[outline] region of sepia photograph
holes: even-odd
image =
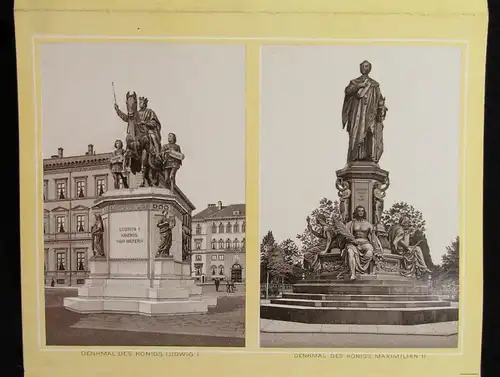
[[[379,45],[366,43],[362,45],[301,46],[264,46],[261,55],[260,200],[260,347],[378,348],[458,348],[459,288],[459,238],[461,202],[459,197],[462,70],[462,52],[459,47],[432,45]]]
[[[48,346],[175,346],[244,347],[246,266],[245,261],[246,210],[245,205],[245,46],[187,43],[102,41],[98,43],[40,43],[39,53],[43,151],[44,251],[43,281],[45,300],[45,339]]]

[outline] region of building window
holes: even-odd
[[[236,222],[233,226],[233,231],[234,233],[238,233],[239,231],[239,224],[237,223]]]
[[[47,200],[49,199],[48,196],[48,180],[44,180],[43,185],[43,200]]]
[[[232,227],[230,223],[228,222],[226,226],[226,233],[231,233],[232,229]]]
[[[49,250],[50,249],[46,248],[44,250],[44,271],[47,271],[48,269]]]
[[[98,178],[96,181],[97,196],[102,196],[106,191],[106,182],[105,178]]]
[[[231,280],[235,282],[242,282],[242,266],[237,263],[236,263],[232,266],[231,273]]]
[[[224,226],[221,222],[219,225],[219,233],[224,233]]]
[[[56,183],[57,194],[56,192],[57,196],[56,197],[61,200],[64,199],[66,199],[66,182],[64,181],[60,181]]]
[[[226,249],[230,249],[231,247],[231,243],[230,239],[227,239],[226,242]]]
[[[77,279],[76,282],[76,284],[81,285],[85,283],[85,279]]]
[[[242,232],[245,233],[246,231],[246,224],[244,221],[242,224]]]
[[[218,255],[218,260],[224,260],[224,255]]]
[[[224,242],[221,238],[219,241],[219,249],[224,249]]]
[[[196,264],[195,267],[195,274],[197,275],[201,275],[202,273],[202,264]]]
[[[202,228],[201,230],[201,226],[199,223],[196,228],[196,234],[199,235],[201,234]]]
[[[76,253],[77,257],[77,267],[78,271],[85,271],[85,252],[81,251],[83,252],[78,252]]]
[[[245,239],[244,237],[241,243],[241,247],[242,249],[245,248]]]
[[[217,227],[215,223],[213,223],[212,226],[212,233],[217,233]]]
[[[80,181],[76,181],[76,197],[78,198],[82,198],[86,196],[85,187],[85,181],[83,180],[78,180]]]
[[[64,271],[66,268],[66,256],[65,252],[58,252],[56,255],[56,269],[60,271]]]
[[[58,284],[62,284],[60,285],[65,284],[65,279],[57,279],[56,282]]]
[[[84,232],[85,230],[85,216],[83,215],[78,215],[76,216],[77,226],[77,232]]]
[[[217,259],[217,255],[212,255],[211,258],[212,261],[216,261]]]
[[[216,248],[217,250],[217,243],[215,239],[213,240],[212,240],[211,244],[211,248],[215,250]]]
[[[239,247],[239,243],[237,239],[235,238],[233,242],[233,247],[234,249],[238,249]]]
[[[195,246],[197,250],[200,250],[201,248],[201,241],[195,241]]]
[[[119,177],[119,182],[118,180],[119,185],[119,189],[125,188],[124,187],[123,177],[121,174]]]
[[[219,275],[224,275],[224,267],[223,265],[219,265]]]
[[[216,267],[215,265],[211,267],[212,273],[212,275],[216,275],[217,269],[217,265]]]
[[[65,231],[65,217],[63,216],[57,216],[56,219],[56,228],[58,233],[64,233]]]
[[[202,260],[202,256],[200,255],[196,255],[195,258],[196,261],[201,261]]]
[[[49,232],[48,226],[49,224],[49,220],[47,216],[45,216],[44,219],[43,230],[44,234]]]

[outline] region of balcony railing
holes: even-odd
[[[89,232],[61,232],[57,233],[45,233],[44,236],[44,240],[47,241],[71,240],[80,240],[91,239],[91,233]]]

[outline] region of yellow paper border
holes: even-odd
[[[111,371],[131,375],[163,374],[168,367],[168,373],[213,373],[221,376],[233,374],[236,368],[242,377],[259,373],[296,376],[307,374],[327,375],[335,371],[352,375],[385,376],[392,371],[412,375],[457,376],[461,373],[472,373],[479,370],[482,296],[482,163],[483,109],[486,20],[485,15],[465,16],[367,15],[306,13],[302,14],[234,13],[134,13],[49,11],[35,12],[21,11],[16,14],[20,127],[22,281],[25,366],[28,376],[62,375],[87,376],[91,367],[93,375],[108,375]],[[41,166],[41,133],[34,128],[41,109],[35,107],[35,99],[40,96],[36,49],[37,43],[47,40],[65,42],[86,41],[106,42],[98,36],[131,37],[135,42],[152,37],[147,43],[221,43],[246,44],[246,75],[247,221],[246,348],[199,348],[200,356],[194,360],[170,357],[166,360],[155,358],[82,357],[74,347],[38,347],[38,333],[43,340],[44,333],[37,330],[37,321],[43,313],[37,312],[37,302],[43,303],[43,287],[39,284],[44,265],[35,260],[42,255],[33,250],[43,250],[42,221],[35,216],[43,213],[42,188],[33,184],[33,178],[42,183],[42,170],[35,170],[37,162]],[[261,44],[349,44],[356,43],[461,45],[464,52],[464,78],[461,161],[461,197],[466,201],[461,210],[461,280],[460,303],[466,307],[460,310],[460,345],[457,356],[445,355],[457,350],[424,350],[429,356],[420,360],[344,360],[294,359],[294,353],[304,350],[258,348],[259,317],[259,288],[258,175],[260,52]],[[411,349],[395,350],[383,349],[382,353],[394,352],[413,353]],[[343,352],[362,352],[362,349],[336,349]],[[379,42],[360,41],[366,37],[377,38]],[[315,353],[325,349],[308,349]],[[127,349],[132,347],[111,347],[115,349]]]

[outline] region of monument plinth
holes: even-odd
[[[69,310],[81,313],[94,313],[113,312],[149,315],[206,313],[209,306],[215,305],[217,301],[201,298],[202,288],[196,285],[194,280],[190,275],[190,264],[182,250],[183,220],[195,208],[179,189],[175,194],[166,188],[145,187],[134,189],[123,189],[109,191],[96,200],[93,210],[102,221],[102,237],[95,240],[97,244],[102,243],[104,253],[90,259],[89,264],[90,274],[84,286],[80,287],[78,297],[69,297],[64,299],[64,306]]]

